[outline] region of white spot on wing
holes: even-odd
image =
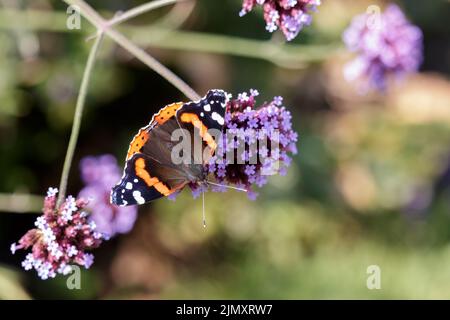
[[[208,112],[212,111],[211,110],[211,106],[208,104],[207,103],[204,107],[204,110]]]
[[[132,183],[128,182],[127,183],[125,187],[126,189],[131,190],[133,188]]]
[[[201,111],[200,116],[203,117],[204,115],[203,111],[202,113]]]
[[[137,183],[138,183],[138,179],[134,179],[134,182]]]

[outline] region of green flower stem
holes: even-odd
[[[68,182],[68,178],[79,134],[80,126],[89,83],[93,68],[95,63],[95,59],[104,35],[100,31],[90,51],[84,72],[76,104],[74,119],[69,142],[67,150],[62,173],[59,187],[59,191],[57,203],[57,207],[64,200]]]
[[[105,20],[93,9],[85,2],[81,0],[63,0],[68,4],[78,6],[80,13],[84,17],[99,30],[103,32],[131,54],[159,74],[183,93],[191,100],[198,100],[200,97],[195,91],[180,78],[170,70],[142,49],[137,46],[119,32],[113,29],[108,27],[108,22]]]

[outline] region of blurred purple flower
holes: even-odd
[[[95,222],[99,231],[112,237],[118,233],[128,233],[132,228],[137,217],[137,206],[118,207],[110,203],[110,190],[121,177],[121,171],[115,158],[111,155],[103,155],[98,157],[89,156],[82,159],[80,163],[81,177],[86,186],[80,191],[79,196],[89,199],[89,203],[87,209],[91,212],[90,219]]]
[[[273,32],[280,28],[288,41],[293,40],[304,27],[310,25],[312,18],[310,14],[311,11],[316,11],[317,6],[321,4],[321,0],[244,0],[243,3],[242,9],[239,14],[241,17],[248,13],[257,5],[262,6],[264,11],[264,18],[266,22],[266,31]]]
[[[343,40],[349,50],[358,54],[357,58],[345,66],[344,73],[345,78],[349,81],[360,80],[363,84],[360,89],[363,91],[367,91],[372,88],[382,91],[386,89],[387,78],[392,75],[397,78],[401,78],[408,73],[417,71],[423,59],[422,52],[422,33],[419,27],[413,25],[408,21],[399,7],[391,3],[384,12],[378,16],[371,14],[364,14],[354,17],[351,24],[343,33]]]
[[[288,154],[297,154],[296,144],[298,136],[292,129],[291,114],[282,104],[282,97],[276,97],[270,102],[264,104],[257,108],[255,97],[259,95],[258,91],[251,89],[249,94],[245,92],[238,95],[238,98],[230,101],[227,107],[224,130],[225,135],[214,156],[210,161],[208,168],[209,173],[213,175],[219,184],[233,184],[240,188],[248,189],[248,197],[253,200],[258,196],[252,189],[252,185],[262,186],[267,183],[267,175],[283,172],[292,160]],[[237,138],[228,141],[230,130]],[[224,192],[225,188],[215,187],[213,191]],[[235,159],[226,159],[231,150]],[[267,140],[267,146],[261,145],[262,138]],[[251,149],[250,145],[257,146],[256,150]],[[239,156],[242,162],[236,161]],[[235,148],[239,148],[235,154]],[[256,160],[251,163],[251,159]]]
[[[35,269],[41,279],[45,280],[49,278],[53,278],[58,274],[68,275],[71,271],[71,264],[77,264],[88,268],[92,265],[94,257],[85,251],[99,247],[102,242],[106,237],[96,229],[96,224],[92,221],[88,221],[88,214],[84,210],[88,201],[81,198],[76,199],[69,195],[60,206],[56,208],[57,194],[58,190],[54,188],[49,188],[44,202],[43,215],[37,218],[35,224],[36,228],[29,230],[17,243],[13,243],[10,248],[13,254],[20,249],[27,249],[31,246],[31,253],[27,254],[25,260],[21,263],[25,270]]]

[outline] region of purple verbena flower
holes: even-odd
[[[13,254],[20,249],[27,249],[31,247],[31,252],[26,255],[25,259],[22,263],[23,269],[28,270],[35,269],[41,279],[45,280],[50,278],[54,278],[57,274],[67,274],[71,272],[71,265],[76,264],[89,268],[93,262],[94,256],[86,251],[99,247],[103,240],[105,240],[105,236],[97,230],[95,224],[90,223],[88,219],[88,215],[84,210],[88,202],[82,198],[75,199],[69,195],[60,206],[56,206],[57,196],[57,189],[50,187],[44,201],[43,215],[37,218],[35,224],[36,228],[29,230],[17,243],[13,243],[10,248]]]
[[[89,199],[89,203],[86,209],[91,212],[90,219],[95,222],[99,231],[112,237],[118,233],[126,233],[131,230],[137,217],[137,206],[128,206],[122,207],[116,206],[110,203],[110,190],[121,177],[121,172],[116,160],[112,155],[103,155],[98,157],[89,156],[82,159],[80,163],[81,177],[86,186],[80,191],[79,196],[84,197]]]
[[[363,83],[360,88],[363,92],[373,88],[381,91],[385,90],[388,77],[393,76],[399,79],[408,73],[417,71],[423,59],[422,46],[422,33],[420,28],[411,24],[398,6],[391,3],[384,12],[378,16],[367,14],[358,15],[353,19],[351,24],[344,32],[342,36],[344,42],[349,50],[356,53],[357,57],[345,66],[344,73],[345,78],[350,81],[358,80]]]
[[[241,17],[248,13],[256,6],[262,6],[264,11],[264,18],[266,22],[266,31],[273,32],[280,28],[289,42],[296,37],[303,27],[311,24],[312,18],[310,13],[317,10],[315,9],[321,4],[321,0],[244,0],[243,3],[242,9],[239,14]]]

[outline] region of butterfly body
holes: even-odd
[[[131,142],[127,153],[124,173],[120,182],[111,191],[111,203],[122,206],[141,204],[166,196],[180,190],[186,185],[190,183],[202,184],[206,182],[207,173],[204,165],[213,154],[217,146],[217,142],[210,133],[211,128],[221,132],[224,124],[224,117],[228,96],[223,90],[210,90],[205,97],[198,101],[185,103],[174,103],[166,106],[153,116],[149,124],[145,127],[140,129]],[[174,151],[180,143],[174,138],[174,133],[178,133],[178,138],[184,138],[190,148],[181,152],[184,156],[183,161],[174,161]],[[201,148],[196,150],[195,143],[197,137],[201,142]]]

